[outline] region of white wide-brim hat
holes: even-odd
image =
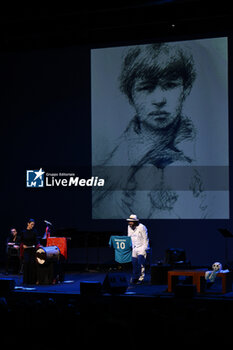
[[[133,214],[131,214],[128,219],[125,220],[130,221],[139,221],[139,218],[138,220],[137,215]]]

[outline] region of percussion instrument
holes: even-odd
[[[50,246],[44,247],[40,246],[36,251],[36,262],[41,265],[52,261],[58,261],[60,258],[60,249],[56,246]]]

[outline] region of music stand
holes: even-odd
[[[228,230],[227,229],[223,229],[219,228],[218,231],[221,233],[225,240],[225,259],[227,267],[228,265],[228,243],[227,245],[228,241],[228,238],[233,238],[233,234]]]

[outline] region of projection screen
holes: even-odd
[[[229,182],[228,107],[228,57],[226,37],[158,43],[91,49],[92,154],[92,173],[105,179],[105,187],[92,191],[92,219],[125,219],[132,213],[137,214],[140,219],[229,219]]]

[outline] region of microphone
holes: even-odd
[[[46,220],[43,221],[48,225],[52,226],[52,223]]]

